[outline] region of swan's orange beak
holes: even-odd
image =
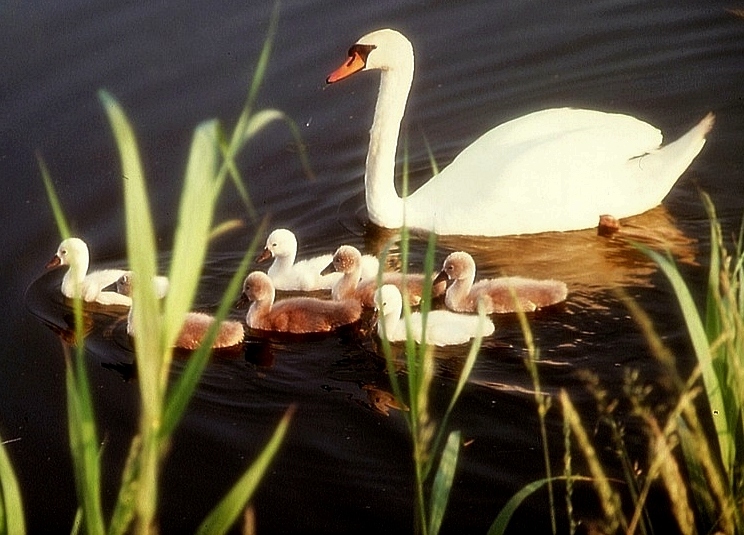
[[[326,80],[328,84],[333,83],[348,77],[361,70],[365,67],[365,61],[358,52],[354,52],[344,64],[328,76]]]

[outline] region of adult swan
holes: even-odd
[[[621,218],[644,212],[659,204],[702,148],[714,121],[712,112],[677,141],[661,147],[662,135],[655,127],[629,116],[588,110],[564,108],[538,111],[507,122],[487,132],[464,150],[443,170],[405,199],[399,198],[394,185],[395,157],[400,126],[413,76],[414,60],[411,43],[398,31],[383,29],[366,35],[350,48],[347,61],[327,78],[328,83],[339,81],[358,71],[380,69],[380,86],[370,137],[365,176],[366,203],[370,220],[381,227],[396,228],[406,223],[409,227],[433,231],[442,234],[493,236],[582,229],[596,226],[602,213]]]

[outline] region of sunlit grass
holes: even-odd
[[[5,444],[0,437],[0,533],[11,535],[21,535],[25,533],[25,523],[20,486],[5,448]]]
[[[296,135],[297,128],[278,110],[253,111],[255,98],[266,68],[277,21],[276,10],[251,84],[246,103],[233,130],[227,133],[216,119],[202,123],[194,131],[182,191],[169,272],[170,289],[165,299],[159,299],[152,284],[134,284],[132,299],[138,303],[133,311],[135,360],[141,410],[138,433],[133,437],[116,504],[108,523],[101,504],[100,444],[95,423],[95,413],[86,367],[83,325],[83,305],[79,299],[73,300],[75,316],[75,347],[65,346],[69,435],[79,506],[75,524],[89,534],[157,533],[158,526],[159,485],[163,462],[169,450],[173,433],[181,420],[210,356],[210,348],[219,324],[226,316],[237,295],[263,229],[262,224],[228,284],[215,316],[216,320],[199,349],[192,353],[180,375],[172,378],[173,345],[182,325],[182,319],[193,305],[211,237],[231,226],[230,222],[214,223],[215,208],[227,176],[231,177],[251,213],[250,199],[234,159],[260,130],[273,121],[284,120]],[[120,156],[126,220],[128,266],[140,280],[151,280],[157,273],[157,249],[145,179],[135,133],[123,109],[110,93],[102,90],[99,95],[111,127]],[[263,452],[224,498],[205,519],[200,533],[224,533],[237,521],[278,449],[287,430],[292,412],[290,408],[281,420]],[[0,478],[6,525],[13,526],[13,533],[22,533],[24,529],[15,516],[8,515],[10,505],[21,510],[12,471],[0,447]],[[39,158],[41,173],[61,236],[66,239],[71,233],[44,162]]]
[[[458,380],[447,407],[439,420],[431,412],[430,402],[433,395],[433,380],[435,373],[434,347],[427,344],[423,333],[420,345],[415,342],[410,323],[411,307],[407,299],[403,299],[403,313],[406,323],[407,337],[404,343],[405,365],[405,379],[399,378],[396,359],[391,345],[386,337],[383,323],[381,342],[392,389],[397,399],[410,409],[403,413],[411,436],[415,483],[414,518],[414,529],[417,534],[436,535],[441,528],[454,478],[462,439],[460,431],[449,431],[449,421],[452,411],[468,380],[481,346],[481,336],[476,337],[472,343],[463,364]],[[424,260],[424,279],[431,281],[434,270],[436,236],[430,233]],[[402,271],[407,272],[410,248],[410,231],[404,226],[401,230],[400,248]],[[422,316],[422,331],[426,332],[427,317],[431,307],[432,286],[424,283],[420,309]],[[404,150],[403,181],[404,197],[407,190],[408,172],[407,145]],[[382,282],[382,266],[378,278],[378,288]],[[385,266],[386,249],[379,265]],[[481,311],[481,321],[487,321],[485,314]]]
[[[729,251],[712,203],[704,193],[703,200],[709,215],[711,231],[710,263],[704,312],[700,313],[690,290],[671,256],[641,247],[658,265],[669,281],[680,306],[697,364],[690,377],[686,379],[681,376],[674,356],[655,329],[651,318],[632,300],[619,292],[649,345],[650,351],[661,367],[667,403],[661,407],[654,406],[649,397],[651,386],[642,383],[637,372],[627,371],[623,395],[630,407],[629,415],[646,435],[648,456],[640,466],[632,462],[625,443],[624,425],[615,413],[618,400],[609,399],[594,375],[585,372],[584,377],[599,409],[598,425],[609,427],[611,447],[621,464],[623,480],[612,479],[601,459],[591,432],[587,429],[567,392],[561,391],[559,398],[565,429],[564,477],[550,476],[525,486],[503,508],[488,533],[495,534],[505,531],[514,512],[524,500],[552,481],[564,480],[566,484],[568,533],[576,533],[577,523],[571,501],[572,483],[580,477],[573,473],[571,450],[575,447],[583,456],[591,483],[599,499],[602,520],[597,529],[604,533],[654,533],[654,525],[648,510],[648,500],[653,487],[661,489],[668,495],[670,512],[680,533],[720,533],[741,534],[744,530],[744,225],[732,240],[734,252]],[[526,334],[528,346],[532,343],[530,335]],[[533,375],[537,391],[540,385]]]

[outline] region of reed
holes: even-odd
[[[619,401],[609,399],[592,374],[584,373],[586,382],[597,403],[600,424],[610,428],[612,446],[621,463],[624,480],[620,482],[611,478],[599,457],[595,446],[568,394],[563,390],[559,397],[566,435],[564,476],[540,479],[524,487],[506,504],[491,527],[490,534],[504,533],[513,513],[525,499],[552,481],[565,480],[570,534],[575,532],[576,524],[570,499],[573,481],[579,479],[571,469],[571,450],[573,443],[584,457],[603,515],[600,532],[654,533],[654,525],[647,509],[648,498],[654,485],[667,493],[671,513],[681,534],[716,533],[741,534],[744,530],[744,324],[744,223],[733,241],[733,253],[729,253],[714,207],[708,196],[703,193],[702,198],[710,219],[711,237],[710,263],[704,312],[700,313],[684,278],[671,257],[639,246],[658,265],[669,281],[681,308],[697,363],[692,375],[685,379],[680,375],[675,358],[655,329],[652,320],[633,300],[619,293],[648,342],[652,355],[661,366],[664,387],[669,401],[665,407],[654,407],[648,397],[651,387],[641,383],[637,372],[631,371],[626,374],[624,397],[630,405],[630,413],[647,437],[648,455],[641,470],[636,470],[624,442],[624,427],[614,413]],[[621,487],[627,500],[623,503]]]
[[[133,287],[133,300],[137,302],[132,321],[136,324],[134,343],[141,411],[138,434],[133,437],[116,504],[108,522],[102,509],[100,456],[93,403],[86,370],[81,300],[74,300],[75,326],[74,348],[65,347],[69,435],[79,506],[76,523],[89,534],[156,533],[160,474],[174,431],[182,418],[209,358],[219,322],[225,318],[240,289],[243,278],[256,249],[259,231],[230,281],[215,315],[216,320],[199,349],[193,352],[179,377],[172,378],[173,343],[178,335],[183,317],[193,304],[211,237],[227,226],[213,224],[215,207],[227,177],[232,178],[251,213],[249,196],[233,159],[264,126],[278,119],[294,125],[278,110],[251,111],[267,64],[279,12],[275,10],[258,65],[254,73],[245,105],[233,130],[228,133],[215,119],[202,123],[194,131],[184,180],[169,272],[170,291],[164,299],[157,298],[153,284],[138,284]],[[157,253],[146,185],[134,131],[125,113],[114,97],[102,90],[99,95],[111,127],[121,159],[126,221],[128,261],[131,270],[143,281],[156,276]],[[293,411],[291,407],[281,419],[267,445],[254,463],[204,521],[199,533],[224,533],[236,522],[278,449],[287,430]],[[42,176],[62,238],[70,237],[70,232],[46,166],[39,158]],[[0,450],[0,470],[3,504],[14,503],[12,474]]]
[[[23,509],[21,493],[17,478],[14,471],[5,447],[5,443],[0,438],[0,532],[9,535],[23,535],[25,532],[25,519],[23,513]]]
[[[733,243],[734,252],[729,254],[713,204],[706,193],[701,196],[710,219],[711,243],[710,264],[704,313],[699,313],[691,292],[671,258],[652,251],[646,251],[660,267],[670,282],[679,302],[697,361],[705,402],[694,407],[690,403],[677,419],[678,434],[687,470],[690,475],[693,500],[699,523],[706,529],[717,529],[727,533],[741,533],[744,529],[744,473],[742,466],[744,457],[744,223]],[[700,418],[712,423],[715,433],[705,433]]]
[[[462,440],[460,431],[449,431],[449,420],[453,409],[470,375],[481,345],[481,337],[475,338],[470,347],[448,405],[438,422],[431,412],[430,402],[433,391],[433,378],[435,374],[435,359],[433,346],[427,345],[424,336],[420,345],[415,342],[410,325],[411,306],[404,298],[403,312],[407,328],[407,338],[404,344],[405,378],[399,377],[395,355],[383,329],[381,339],[381,344],[393,393],[398,401],[410,408],[403,413],[411,437],[415,484],[414,517],[414,532],[424,535],[436,535],[441,527],[451,490]],[[424,272],[426,280],[431,280],[434,270],[436,235],[429,234],[424,261]],[[402,271],[406,274],[409,261],[410,243],[410,231],[405,225],[401,230],[400,247]],[[420,309],[424,333],[431,304],[431,284],[426,284],[423,290]],[[407,144],[404,143],[403,187],[404,195],[407,190],[408,178]],[[389,250],[389,244],[382,256],[381,269],[378,275],[378,288],[382,281],[382,267]],[[485,313],[480,310],[481,321],[486,321]]]

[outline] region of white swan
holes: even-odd
[[[442,270],[435,280],[439,282],[449,280],[453,282],[445,292],[445,304],[448,309],[458,312],[474,313],[478,311],[478,302],[482,301],[486,313],[512,313],[518,310],[529,312],[563,302],[567,297],[567,287],[564,282],[552,279],[538,280],[521,277],[502,277],[491,279],[484,279],[474,283],[476,268],[475,262],[469,253],[460,251],[451,253],[444,261]]]
[[[478,336],[490,336],[494,331],[494,325],[490,318],[456,313],[445,310],[433,310],[428,313],[426,325],[425,342],[431,345],[442,346],[463,344]],[[375,292],[375,301],[378,312],[378,321],[377,328],[379,337],[386,337],[390,342],[394,342],[406,340],[406,320],[401,317],[402,307],[402,295],[395,285],[383,285]],[[421,343],[423,337],[423,318],[421,313],[413,311],[410,315],[410,327],[411,333],[417,343]]]
[[[113,291],[103,291],[107,287],[112,285],[128,271],[117,269],[110,269],[94,271],[88,274],[89,260],[89,249],[83,240],[74,237],[63,240],[60,244],[54,256],[46,265],[47,269],[59,266],[70,266],[64,276],[61,285],[61,293],[68,298],[81,298],[86,302],[96,302],[103,305],[114,305],[131,306],[131,298]]]
[[[267,271],[273,283],[275,289],[286,291],[298,290],[302,291],[329,290],[341,277],[341,273],[333,273],[321,275],[322,270],[332,261],[332,254],[327,254],[295,262],[298,246],[296,236],[288,229],[276,229],[269,234],[263,252],[257,257],[256,262],[261,263],[273,257],[274,261]],[[370,255],[363,255],[362,260],[362,277],[375,277],[379,267],[378,259]]]
[[[350,48],[347,61],[326,79],[330,84],[359,71],[377,69],[381,71],[380,87],[370,137],[365,176],[366,204],[370,220],[380,227],[399,228],[405,223],[410,227],[448,234],[492,236],[582,229],[594,227],[600,214],[611,214],[619,219],[641,213],[658,205],[702,148],[715,118],[711,112],[677,141],[661,148],[662,136],[658,129],[631,116],[587,110],[563,108],[538,111],[507,122],[487,132],[458,155],[451,164],[403,200],[397,194],[394,183],[395,157],[400,126],[413,76],[414,58],[411,43],[396,30],[382,29],[366,35]]]

